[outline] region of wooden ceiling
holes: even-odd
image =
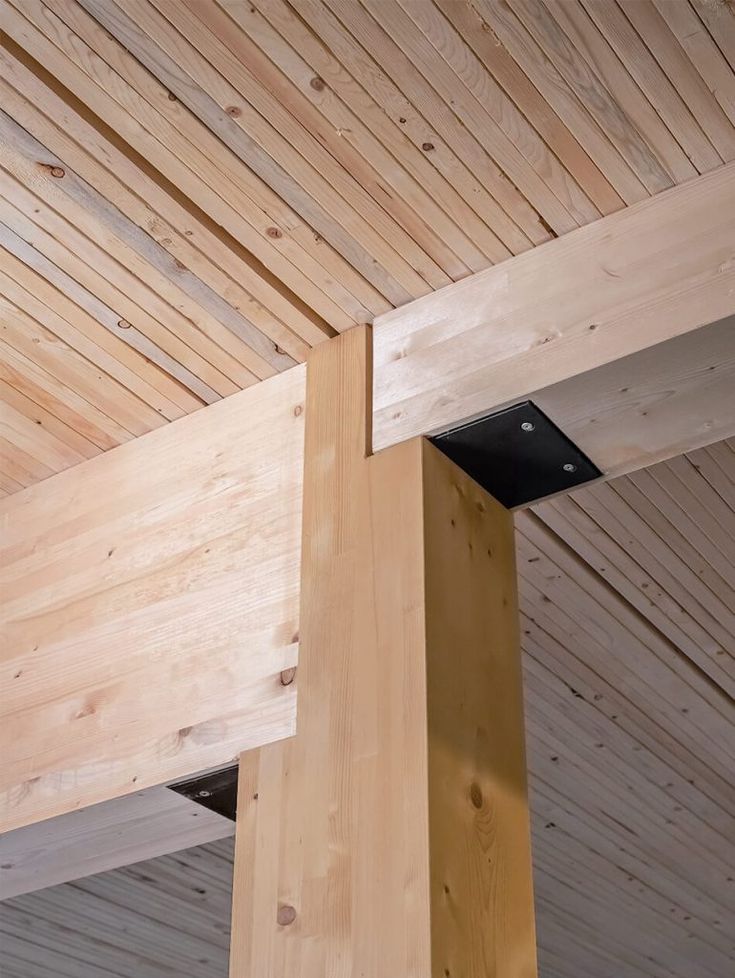
[[[724,442],[646,470],[539,505],[517,516],[533,846],[541,978],[730,978],[735,972],[735,740],[732,723],[735,686],[735,442]],[[5,978],[163,978],[174,975],[226,978],[232,848],[228,841],[10,900],[0,908],[0,944]]]
[[[264,0],[0,0],[0,249],[0,492],[10,493],[303,360],[311,346],[350,326],[735,159],[735,13],[727,0]]]

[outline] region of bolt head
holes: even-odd
[[[535,430],[535,426],[532,422],[528,421],[523,421],[520,426],[522,431],[527,432],[531,432]]]
[[[564,471],[570,473],[576,472],[577,468],[576,464],[570,463],[566,463],[562,466]]]

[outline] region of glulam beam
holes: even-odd
[[[295,720],[295,690],[286,677],[297,661],[305,370],[302,366],[251,388],[0,501],[0,668],[0,830],[5,831],[230,762],[244,749],[292,734]]]
[[[735,223],[732,218],[735,195],[735,162],[636,204],[378,317],[374,326],[374,378],[373,447],[376,451],[416,436],[434,433],[528,397],[546,409],[560,427],[583,429],[588,453],[604,473],[619,474],[735,433]],[[593,425],[602,418],[620,429],[616,439],[608,429],[599,439]],[[628,375],[637,391],[631,396]]]

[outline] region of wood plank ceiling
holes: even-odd
[[[726,0],[298,0],[0,0],[0,328],[0,492],[10,493],[303,360],[311,346],[355,324],[735,158],[735,12]]]
[[[517,525],[536,896],[541,978],[728,978],[735,973],[735,740],[732,721],[735,686],[735,442],[723,442],[646,470],[517,513]],[[196,974],[204,978],[225,978],[232,849],[228,841],[8,901],[0,910],[0,944],[5,978],[149,978]]]

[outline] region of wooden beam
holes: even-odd
[[[236,847],[231,964],[231,978],[413,975],[511,975],[528,978],[536,973],[513,535],[511,515],[429,444],[418,439],[366,459],[370,339],[365,331],[354,331],[315,350],[308,365],[298,736],[242,756]]]
[[[234,834],[234,822],[163,786],[157,786],[16,829],[0,835],[0,901],[16,896],[229,837]]]
[[[735,164],[731,164],[616,213],[377,318],[374,329],[374,384],[373,447],[376,451],[421,434],[432,433],[589,373],[655,347],[660,352],[657,375],[665,390],[686,368],[675,345],[665,350],[665,343],[735,315],[735,224],[731,218],[735,193]],[[708,390],[709,378],[704,374],[699,383],[701,399],[713,413],[719,410]],[[735,331],[732,326],[721,338],[727,357],[735,356]],[[593,398],[573,409],[593,418],[599,409],[596,397],[587,387]],[[604,452],[596,459],[593,438],[591,456],[605,470],[608,460]],[[621,391],[618,402],[625,404],[627,392]],[[615,411],[607,392],[606,409]],[[735,429],[735,411],[727,419]],[[646,464],[645,453],[636,464]]]
[[[735,320],[733,316],[535,392],[528,395],[600,468],[608,479],[644,468],[735,435]]]
[[[293,733],[296,691],[281,678],[296,665],[297,649],[305,369],[301,366],[0,501],[2,592],[0,643],[2,651],[0,826],[4,831],[234,760],[242,750]]]

